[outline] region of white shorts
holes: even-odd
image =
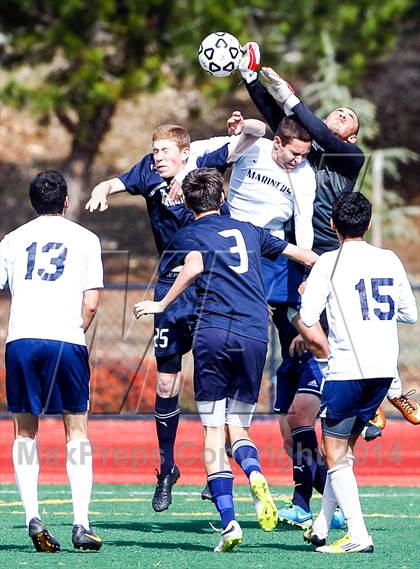
[[[207,427],[220,427],[226,424],[239,427],[246,428],[250,426],[252,420],[256,405],[242,402],[234,399],[225,399],[214,401],[198,401],[197,404],[202,424]]]

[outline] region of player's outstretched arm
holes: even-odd
[[[144,315],[164,312],[169,305],[173,302],[186,290],[203,271],[204,269],[202,254],[197,251],[190,251],[185,258],[184,265],[174,283],[164,298],[160,302],[147,300],[136,303],[134,307],[134,313],[137,319],[138,318]]]
[[[337,154],[337,159],[342,162],[343,169],[348,170],[350,175],[357,175],[364,162],[364,155],[362,150],[354,143],[350,144],[339,137],[330,130],[323,120],[319,119],[295,94],[291,85],[274,70],[268,66],[261,69],[261,74],[267,81],[267,89],[274,99],[284,110],[287,115],[294,114],[302,125],[309,133],[313,139],[322,147],[325,152]],[[349,162],[348,155],[352,155],[355,158]]]
[[[285,256],[290,259],[309,267],[312,267],[318,259],[318,255],[312,251],[305,249],[300,248],[294,245],[289,243],[285,248],[281,254]]]
[[[125,187],[122,181],[118,178],[112,178],[112,179],[104,181],[95,186],[91,192],[91,196],[85,206],[85,209],[91,212],[98,210],[102,212],[109,208],[108,204],[107,199],[109,195],[120,192],[125,191]]]
[[[240,135],[234,137],[229,143],[229,151],[227,159],[227,163],[232,163],[245,153],[257,140],[265,135],[266,131],[266,127],[265,123],[257,119],[244,119],[239,111],[234,111],[227,122],[228,135]]]
[[[256,107],[262,115],[273,132],[275,132],[280,122],[285,115],[283,110],[272,96],[267,90],[265,86],[258,80],[258,75],[256,70],[259,66],[260,60],[260,50],[257,42],[248,42],[242,47],[243,55],[239,65],[239,69],[249,94]]]

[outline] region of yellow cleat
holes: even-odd
[[[268,484],[264,476],[259,472],[255,471],[251,473],[249,480],[251,492],[256,510],[258,522],[261,528],[265,531],[269,532],[274,530],[278,522],[278,515],[276,506],[270,492]]]
[[[316,552],[336,554],[355,553],[372,553],[374,550],[374,546],[370,535],[365,543],[361,543],[356,541],[348,534],[342,538],[334,542],[330,545],[326,545],[318,547],[316,547]]]
[[[389,399],[390,403],[399,410],[406,420],[412,424],[416,425],[420,423],[420,405],[407,397],[415,392],[413,390],[406,395],[402,394],[402,395],[398,397],[393,399]]]

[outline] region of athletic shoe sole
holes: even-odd
[[[251,484],[252,494],[259,503],[257,511],[257,517],[260,527],[265,531],[270,532],[274,530],[278,522],[278,515],[277,510],[269,490],[268,484],[265,479],[265,478],[261,477]]]

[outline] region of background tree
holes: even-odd
[[[403,200],[392,188],[392,183],[400,180],[399,166],[418,159],[418,155],[406,147],[391,147],[383,148],[377,138],[379,127],[376,116],[377,112],[376,105],[367,99],[353,96],[347,86],[340,82],[341,70],[342,65],[337,62],[335,50],[329,34],[324,32],[322,38],[324,53],[320,60],[313,82],[305,86],[302,90],[304,100],[308,103],[311,108],[316,108],[318,116],[327,116],[332,109],[342,106],[347,106],[355,109],[359,116],[361,128],[358,134],[358,143],[363,149],[367,158],[363,169],[358,179],[357,189],[367,195],[373,202],[374,207],[373,222],[373,238],[375,245],[382,246],[382,237],[398,237],[410,231],[415,235],[415,225],[412,220],[411,216],[420,214],[420,208],[414,205],[410,206],[405,205]]]
[[[141,91],[158,89],[164,80],[171,81],[203,83],[209,80],[196,63],[196,52],[201,39],[212,31],[225,30],[237,35],[242,42],[255,38],[264,46],[264,63],[282,64],[282,69],[293,67],[294,72],[311,73],[322,51],[320,30],[329,29],[345,79],[349,83],[359,77],[369,59],[393,45],[400,19],[412,10],[413,0],[345,0],[339,4],[329,1],[295,0],[292,11],[285,0],[254,0],[252,8],[234,0],[94,0],[87,2],[80,0],[9,0],[0,4],[0,61],[10,72],[0,93],[4,101],[17,106],[29,105],[42,121],[48,121],[54,113],[71,136],[71,150],[63,165],[72,195],[72,217],[76,217],[89,186],[92,165],[119,101]],[[210,80],[213,91],[230,89],[239,82],[236,75],[230,81]],[[31,74],[21,72],[28,66],[34,68]]]

